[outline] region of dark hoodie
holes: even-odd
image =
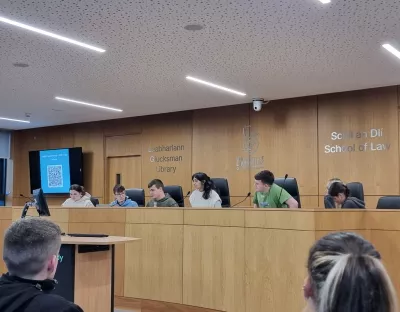
[[[347,208],[360,209],[365,208],[365,202],[355,197],[348,197],[344,202],[342,205],[342,208]],[[325,208],[329,209],[336,208],[336,206],[332,196],[328,195],[327,195],[325,196],[324,197],[324,202]]]
[[[5,312],[84,312],[80,307],[58,295],[54,295],[50,293],[54,287],[51,280],[41,281],[28,280],[6,274],[3,274],[0,278],[0,311]]]
[[[147,203],[146,207],[179,207],[179,206],[175,200],[167,193],[163,199],[157,200],[152,199]]]
[[[355,197],[347,197],[343,204],[342,203],[342,208],[349,208],[358,209],[365,208],[365,202]]]

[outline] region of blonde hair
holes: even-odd
[[[310,250],[308,261],[308,268],[316,312],[397,312],[397,298],[393,285],[387,272],[380,260],[380,254],[370,243],[357,234],[340,232],[329,234],[317,241]]]

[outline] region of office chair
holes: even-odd
[[[364,201],[364,197],[363,184],[359,182],[351,182],[346,184],[350,192],[350,196],[360,199],[360,200]]]
[[[164,191],[167,195],[167,193],[178,203],[179,207],[184,207],[184,199],[182,187],[177,185],[172,185],[170,186],[164,186]]]
[[[376,209],[400,209],[400,196],[386,196],[379,198]]]
[[[222,202],[221,205],[224,208],[230,207],[231,206],[230,199],[230,195],[228,182],[226,178],[211,178],[216,188],[216,192],[218,193],[220,197]]]
[[[292,178],[288,177],[286,180],[286,182],[284,178],[276,178],[274,182],[274,183],[283,188],[298,202],[298,208],[301,208],[300,196],[297,182],[296,178]]]
[[[94,197],[90,197],[90,200],[95,207],[99,205],[99,199]]]
[[[126,189],[125,192],[126,196],[137,203],[139,207],[144,207],[145,205],[145,194],[144,189],[134,188],[130,188],[132,189]]]

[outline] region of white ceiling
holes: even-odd
[[[32,113],[30,125],[0,121],[0,128],[19,129],[161,113],[250,102],[253,96],[276,99],[400,84],[400,61],[383,49],[380,44],[388,41],[400,49],[400,0],[332,0],[332,4],[324,5],[317,0],[126,0],[0,0],[0,16],[41,28],[106,49],[102,54],[36,34],[0,22],[0,115],[24,120],[25,113]],[[55,101],[55,95],[122,108],[124,113],[106,111]],[[245,98],[196,84],[185,80],[187,74],[248,93]],[[202,24],[204,29],[195,33],[183,29],[186,24]],[[28,63],[29,68],[17,68],[12,65],[17,62]]]

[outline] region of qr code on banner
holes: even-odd
[[[51,165],[47,166],[47,173],[48,187],[51,188],[58,188],[63,187],[62,168],[62,166],[60,165]]]

